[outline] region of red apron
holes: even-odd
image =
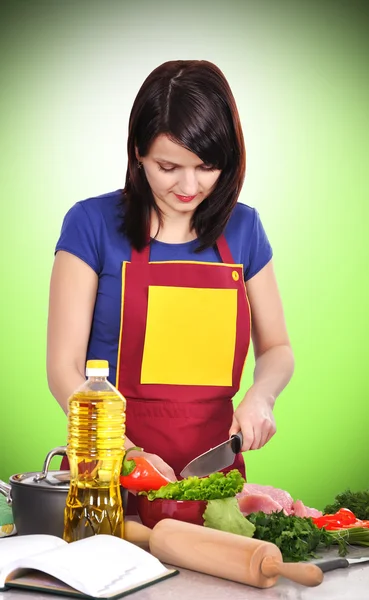
[[[250,343],[250,310],[243,277],[243,265],[235,265],[225,237],[221,236],[216,244],[223,263],[211,263],[180,261],[149,262],[150,244],[140,253],[133,249],[130,261],[122,264],[122,303],[116,386],[127,400],[126,435],[136,445],[148,452],[157,454],[172,467],[178,477],[181,470],[192,459],[227,439],[233,416],[233,397],[239,389],[243,369]],[[244,457],[240,454],[235,457],[234,464],[224,471],[237,467],[245,477]],[[134,509],[131,503],[128,514]]]
[[[173,468],[177,476],[187,463],[201,453],[228,439],[233,413],[232,399],[238,390],[250,342],[250,311],[244,283],[242,265],[235,265],[225,237],[221,236],[217,245],[223,263],[208,263],[180,261],[149,262],[150,244],[142,252],[132,251],[131,262],[122,263],[122,310],[116,386],[127,400],[126,433],[128,438],[148,452],[157,454]],[[231,468],[238,468],[245,477],[244,459],[240,453]]]

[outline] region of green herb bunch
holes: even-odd
[[[323,529],[319,529],[313,522],[311,518],[304,518],[291,515],[286,516],[283,511],[267,514],[261,512],[253,513],[247,516],[248,521],[252,523],[255,527],[254,537],[258,539],[274,543],[281,551],[284,561],[291,562],[306,561],[316,557],[316,552],[319,547],[329,547],[334,543],[334,539],[328,532]]]

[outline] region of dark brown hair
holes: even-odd
[[[220,69],[209,61],[191,60],[168,61],[157,68],[146,78],[138,93],[130,113],[128,143],[128,163],[125,186],[123,191],[124,213],[124,231],[133,247],[140,250],[146,245],[151,209],[156,211],[161,223],[161,216],[148,183],[143,169],[139,169],[136,154],[136,146],[140,156],[145,157],[157,135],[166,134],[172,140],[195,154],[206,164],[222,170],[214,189],[195,211],[192,224],[199,240],[198,251],[213,246],[224,230],[239,196],[245,175],[245,149],[241,125],[235,101],[229,85]]]

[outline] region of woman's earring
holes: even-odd
[[[142,161],[141,163],[138,159],[137,163],[138,169],[141,169],[142,167]]]

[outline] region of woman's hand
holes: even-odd
[[[241,431],[243,436],[243,442],[242,451],[255,450],[264,446],[276,432],[276,426],[273,411],[274,400],[259,396],[250,389],[235,411],[231,427],[229,432],[230,436]]]
[[[159,456],[155,454],[148,453],[143,451],[142,454],[162,475],[171,481],[177,481],[177,478],[173,469],[163,460]]]
[[[162,459],[158,455],[151,453],[146,452],[143,450],[138,449],[134,449],[129,451],[129,459],[133,459],[136,457],[143,457],[149,462],[165,477],[171,481],[177,481],[177,478],[173,469]],[[130,445],[132,443],[128,440]]]
[[[146,452],[136,447],[129,451],[129,457],[127,452],[120,479],[121,485],[135,496],[140,491],[148,491],[152,489],[156,490],[162,486],[176,480],[175,474],[172,468],[156,454]],[[129,462],[133,462],[133,471],[126,472],[125,467],[129,467]]]

